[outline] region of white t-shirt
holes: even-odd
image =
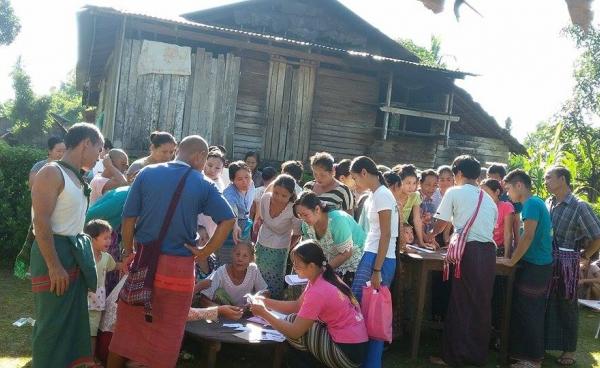
[[[464,227],[475,212],[478,201],[479,193],[481,189],[473,185],[468,185],[456,186],[448,189],[442,199],[442,200],[434,217],[441,220],[451,222],[456,230],[460,230]],[[493,233],[497,218],[497,207],[493,200],[488,194],[484,192],[479,212],[475,220],[467,237],[467,241],[493,242]]]
[[[257,204],[257,206],[260,202],[263,195],[264,194],[265,194],[266,187],[264,186],[260,186],[255,189],[254,196],[254,202],[258,203]]]
[[[392,210],[391,221],[391,232],[390,243],[387,251],[386,258],[395,259],[396,241],[398,234],[398,229],[399,213],[396,201],[391,191],[386,187],[382,185],[373,193],[369,195],[364,204],[363,212],[367,217],[369,225],[369,229],[366,237],[364,251],[366,252],[377,253],[379,247],[380,233],[379,212],[385,210]]]

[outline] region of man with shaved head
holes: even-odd
[[[91,191],[90,200],[90,205],[93,205],[102,195],[111,190],[120,187],[128,185],[128,182],[125,173],[129,165],[129,159],[127,154],[122,149],[111,149],[104,157],[102,161],[103,167],[103,172],[95,175],[90,182]]]
[[[189,136],[180,141],[175,161],[147,166],[139,172],[130,189],[123,212],[122,232],[125,258],[136,252],[140,253],[133,266],[142,258],[151,270],[155,264],[155,274],[152,285],[144,285],[152,290],[151,303],[141,306],[126,304],[123,300],[119,301],[115,330],[109,349],[108,367],[123,367],[127,359],[153,367],[174,367],[177,361],[186,321],[191,304],[194,290],[194,256],[206,257],[220,247],[233,227],[235,217],[229,205],[213,182],[205,178],[202,172],[208,156],[208,145],[201,136]],[[189,246],[197,241],[197,217],[203,213],[211,217],[218,226],[208,243],[201,249]]]

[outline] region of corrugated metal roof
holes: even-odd
[[[476,74],[466,72],[451,70],[439,67],[427,65],[410,61],[373,54],[364,51],[356,50],[349,50],[341,48],[288,38],[280,36],[228,28],[195,22],[190,21],[181,17],[168,17],[160,16],[144,13],[105,7],[91,6],[87,6],[82,9],[81,13],[100,13],[140,18],[186,26],[216,32],[252,37],[279,43],[284,43],[292,45],[321,49],[346,55],[366,58],[378,62],[387,62],[395,64],[401,64],[425,70],[430,70],[450,74],[458,77],[471,76],[475,76]]]

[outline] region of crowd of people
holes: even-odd
[[[571,191],[571,172],[559,165],[545,173],[545,184],[552,197],[545,200],[532,193],[531,176],[519,169],[507,173],[504,165],[494,164],[484,170],[476,157],[459,155],[450,166],[421,170],[408,163],[388,168],[365,156],[336,161],[328,152],[315,153],[310,159],[310,181],[301,161],[286,161],[278,168],[261,165],[258,152],[247,152],[244,160],[229,162],[226,148],[209,145],[201,136],[190,135],[179,142],[168,132],[154,132],[150,137],[150,154],[129,164],[128,153],[111,145],[94,125],[79,123],[70,128],[63,139],[51,138],[48,142],[48,159],[35,164],[29,178],[32,195],[32,231],[35,237],[28,256],[36,316],[33,337],[33,367],[99,366],[120,367],[174,367],[178,359],[186,322],[194,320],[239,319],[253,313],[284,335],[290,348],[286,361],[290,367],[381,367],[385,341],[371,338],[361,311],[363,287],[392,286],[402,252],[418,252],[424,249],[447,253],[442,278],[452,285],[443,306],[444,326],[440,355],[429,359],[434,365],[485,365],[494,322],[494,300],[505,285],[495,274],[496,262],[515,269],[509,348],[513,368],[540,367],[546,350],[560,350],[559,365],[573,365],[576,360],[578,315],[577,298],[581,293],[598,296],[600,269],[595,261],[600,247],[600,221],[589,206]],[[289,293],[283,278],[291,271],[308,281],[299,298]],[[282,320],[271,311],[287,315]]]

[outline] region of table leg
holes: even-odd
[[[501,338],[500,361],[508,364],[509,358],[509,339],[511,311],[512,303],[513,288],[515,273],[513,269],[507,276],[507,285],[505,301],[503,308],[503,318],[501,330]]]
[[[216,366],[217,354],[220,350],[221,348],[221,342],[211,341],[210,342],[206,342],[208,343],[207,350],[207,367],[210,368],[215,368]]]
[[[283,361],[287,348],[287,344],[285,343],[280,343],[275,346],[274,354],[273,367],[274,368],[279,368],[283,366]]]
[[[412,330],[411,355],[411,359],[417,358],[419,348],[421,329],[422,322],[424,310],[425,297],[426,293],[427,279],[429,269],[423,263],[419,263],[419,274],[417,284],[417,289],[416,294],[417,298],[416,305],[416,309],[414,315],[413,326]]]

